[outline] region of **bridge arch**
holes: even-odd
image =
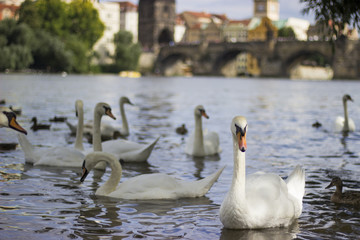
[[[192,70],[191,66],[193,65],[193,61],[192,57],[186,54],[179,52],[175,52],[166,56],[160,60],[158,66],[159,64],[160,68],[156,70],[161,74],[165,76],[181,76],[192,75]]]
[[[284,65],[283,72],[285,72],[287,77],[294,78],[298,78],[299,71],[306,71],[310,74],[316,74],[321,71],[326,72],[330,74],[331,72],[331,79],[333,75],[332,62],[333,64],[333,58],[328,55],[320,51],[314,50],[301,50],[296,52],[289,57],[284,61]],[[316,77],[318,76],[313,76]]]
[[[247,49],[239,48],[235,48],[226,51],[217,57],[214,63],[213,69],[214,69],[216,74],[222,75],[224,76],[233,77],[241,75],[249,75],[251,76],[256,75],[260,75],[259,60],[254,54],[253,52]]]

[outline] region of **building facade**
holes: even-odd
[[[174,40],[174,31],[176,19],[175,0],[139,0],[138,11],[139,15],[138,34],[138,39],[142,46],[144,51],[152,51],[156,52],[161,45],[171,44]]]
[[[274,21],[279,20],[279,4],[278,0],[254,0],[254,12],[253,16],[258,18],[262,18],[266,17]]]
[[[120,6],[120,30],[131,32],[133,36],[133,41],[134,43],[138,41],[138,6],[130,2],[119,2]]]

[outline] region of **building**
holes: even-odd
[[[144,51],[152,51],[156,52],[158,50],[159,46],[173,43],[174,39],[174,32],[176,17],[175,4],[175,0],[139,0],[138,11],[139,16],[138,33],[138,39],[142,46]]]
[[[258,18],[262,18],[266,17],[273,21],[279,20],[279,4],[278,0],[254,0],[254,12],[253,16]]]
[[[307,40],[307,34],[310,24],[310,22],[309,21],[297,18],[291,18],[293,17],[290,18],[271,22],[279,29],[286,27],[291,27],[293,30],[295,34],[295,38],[298,40],[305,41]]]
[[[119,3],[115,2],[101,2],[93,1],[93,5],[98,11],[100,20],[104,23],[105,29],[103,35],[95,44],[93,48],[98,54],[99,57],[96,63],[104,64],[108,64],[112,63],[112,56],[114,55],[115,51],[114,39],[114,35],[120,31],[120,7]]]
[[[266,41],[274,39],[278,38],[277,37],[278,30],[277,28],[268,17],[263,17],[260,21],[259,25],[258,23],[258,19],[254,19],[249,25],[250,25],[250,27],[248,31],[248,41]]]
[[[228,18],[224,15],[213,14],[202,12],[197,12],[188,11],[181,13],[181,17],[184,21],[186,30],[183,38],[185,42],[189,43],[210,42],[219,42],[223,41],[222,35],[222,31],[224,24],[228,23]]]
[[[137,5],[130,2],[119,2],[120,6],[120,30],[131,32],[133,36],[133,41],[134,43],[138,41],[138,7]]]
[[[22,1],[12,0],[4,0],[0,1],[0,20],[2,20],[8,18],[17,18],[17,14],[16,13]]]
[[[248,33],[248,26],[251,20],[252,19],[247,19],[243,20],[229,20],[227,24],[223,26],[222,33],[222,37],[224,41],[231,42],[243,42],[247,41]]]
[[[174,39],[175,43],[185,42],[184,38],[186,30],[186,27],[184,19],[183,19],[181,14],[178,14],[176,18],[176,22],[174,32]]]

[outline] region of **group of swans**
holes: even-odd
[[[129,132],[129,127],[124,107],[125,104],[134,105],[129,99],[128,97],[124,96],[122,96],[119,101],[120,111],[122,123],[122,127],[118,128],[113,126],[109,124],[103,123],[101,125],[101,138],[103,141],[106,140],[114,139],[120,137],[125,137],[129,136],[130,130]],[[83,125],[84,130],[84,134],[87,138],[91,140],[90,142],[92,142],[93,132],[93,128],[94,122],[90,121]],[[78,125],[72,125],[70,122],[66,121],[66,123],[70,130],[71,131],[71,135],[75,135],[76,131]]]
[[[36,165],[58,166],[77,167],[81,167],[82,162],[87,154],[92,151],[91,149],[84,150],[83,143],[82,144],[84,115],[83,110],[83,103],[81,100],[77,100],[75,104],[77,117],[78,117],[78,125],[76,134],[75,147],[54,147],[46,149],[40,148],[36,148],[30,143],[26,137],[22,135],[18,135],[19,142],[24,153],[26,162]],[[101,138],[101,131],[100,127],[101,123],[101,119],[103,115],[107,115],[115,120],[116,119],[113,115],[109,104],[100,102],[95,107],[94,111],[93,142],[93,151],[104,151],[112,154],[116,157],[126,162],[142,162],[147,160],[159,138],[149,144],[141,144],[121,139],[122,140],[112,140],[102,143]],[[106,166],[100,167],[98,168],[103,168]]]

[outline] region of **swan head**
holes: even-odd
[[[125,104],[134,105],[129,99],[128,97],[124,96],[120,98],[120,104]]]
[[[201,116],[206,117],[204,118],[209,119],[209,117],[206,112],[204,107],[202,105],[198,105],[198,107],[197,105],[194,111],[195,116],[202,118],[201,117]]]
[[[246,140],[247,126],[247,121],[245,117],[241,116],[237,116],[233,118],[231,125],[231,130],[233,137],[234,141],[236,141],[239,149],[241,152],[245,152],[247,148]]]
[[[0,115],[1,113],[0,119],[1,121],[0,126],[3,127],[7,127],[15,130],[22,133],[27,134],[27,131],[19,125],[17,121],[16,120],[16,114],[8,108],[4,107],[1,109]]]
[[[77,116],[78,118],[79,112],[78,114],[79,110],[79,109],[83,109],[83,101],[81,100],[76,100],[75,105],[76,118]]]
[[[101,102],[97,104],[95,108],[97,113],[101,115],[107,115],[113,119],[116,120],[115,116],[112,114],[110,105],[106,103]]]
[[[349,94],[345,94],[343,97],[343,100],[344,102],[348,101],[352,101],[353,103],[353,100]]]
[[[92,152],[86,155],[82,165],[82,175],[80,181],[83,182],[86,178],[90,171],[95,167],[98,162],[103,161],[116,161],[115,157],[108,153],[102,152]]]
[[[338,187],[342,187],[342,182],[341,178],[337,177],[334,177],[331,182],[326,188],[326,189],[330,188],[334,186]]]

